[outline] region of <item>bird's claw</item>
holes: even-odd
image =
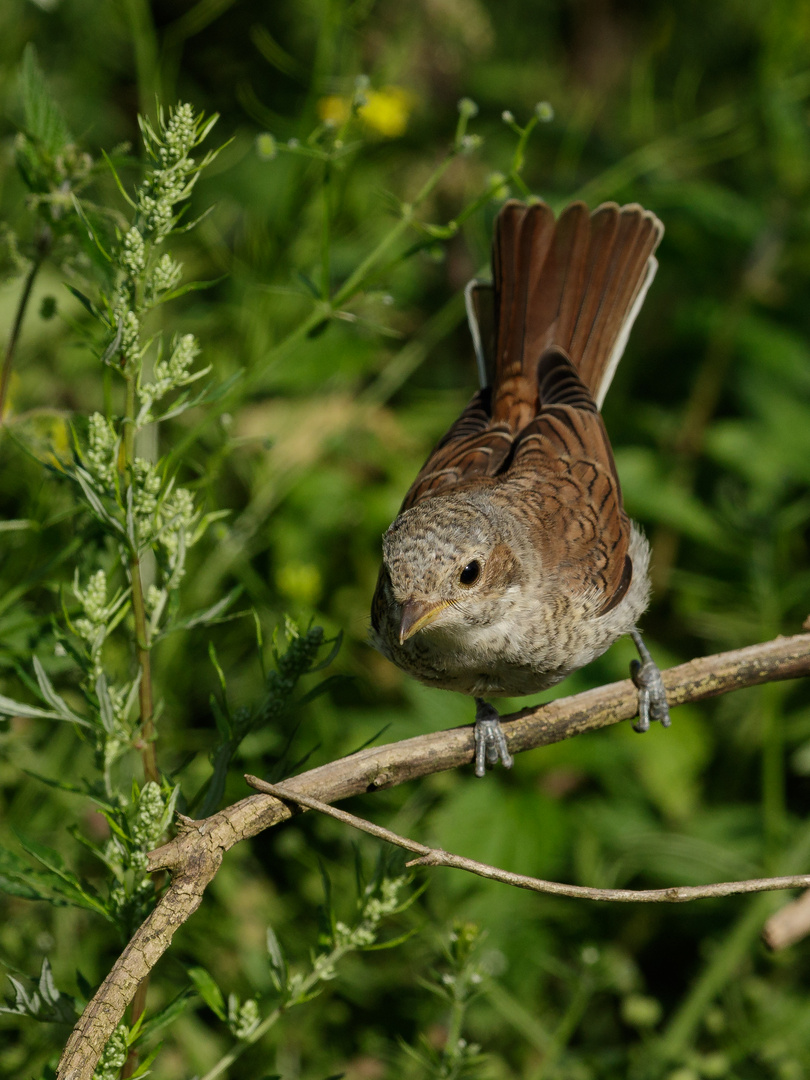
[[[486,773],[487,766],[494,766],[500,760],[505,768],[511,768],[513,763],[500,722],[499,714],[492,706],[480,699],[476,699],[476,718],[474,730],[475,748],[475,775],[482,778]]]
[[[640,733],[648,731],[651,721],[659,721],[663,727],[669,727],[671,723],[665,688],[660,670],[652,658],[638,630],[632,630],[631,635],[638,650],[641,660],[633,660],[630,666],[631,678],[638,690],[639,706],[638,720],[633,725],[634,730]]]

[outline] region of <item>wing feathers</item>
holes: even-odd
[[[630,532],[609,441],[598,409],[655,270],[654,252],[664,231],[656,216],[637,205],[604,204],[590,214],[582,202],[569,205],[555,222],[549,206],[508,201],[498,217],[493,248],[493,287],[473,282],[466,295],[480,372],[490,385],[478,393],[431,454],[406,497],[403,511],[421,500],[477,482],[492,483],[519,513],[528,515],[561,539],[564,557],[603,596],[601,614],[622,600],[633,574],[628,551]]]

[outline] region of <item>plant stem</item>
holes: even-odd
[[[246,1036],[237,1042],[200,1080],[215,1080],[239,1058],[245,1050],[259,1041],[279,1020],[284,1012],[297,1005],[305,1003],[309,998],[311,993],[322,979],[318,970],[313,970],[300,985],[296,997],[276,1007]],[[350,949],[343,945],[337,945],[329,955],[327,960],[333,964],[339,962]]]
[[[137,663],[140,671],[139,698],[141,752],[145,780],[160,783],[154,738],[153,701],[149,631],[144,602],[140,559],[134,537],[129,559],[129,571],[135,631]],[[124,425],[124,468],[131,491],[135,446],[136,376],[132,372],[126,378],[126,395]],[[146,999],[150,980],[148,976],[139,984],[132,1002],[130,1020],[131,1025],[135,1025],[146,1008]],[[122,1071],[122,1080],[126,1080],[136,1071],[139,1055],[137,1049],[133,1046]],[[159,880],[155,879],[155,887],[159,889]]]
[[[25,281],[18,305],[0,373],[0,427],[4,422],[5,408],[11,378],[13,359],[25,312],[30,298],[35,280],[51,246],[50,230],[43,230],[37,245],[37,254],[30,268]]]
[[[137,661],[140,672],[139,698],[143,765],[145,780],[160,783],[154,743],[153,700],[149,631],[144,602],[140,560],[137,548],[133,547],[129,559],[129,569],[132,597],[132,605],[135,627]],[[124,468],[131,481],[135,444],[136,378],[133,373],[126,378],[126,400],[124,424]]]

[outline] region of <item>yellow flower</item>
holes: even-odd
[[[393,138],[401,136],[406,129],[409,117],[415,103],[414,95],[400,87],[392,86],[376,91],[370,90],[366,96],[366,104],[359,108],[358,113],[365,124],[384,137]]]
[[[403,134],[416,101],[415,96],[409,91],[401,87],[391,86],[376,90],[367,90],[364,95],[365,101],[358,109],[358,115],[366,127],[386,138],[396,138]],[[351,112],[352,98],[343,96],[331,95],[318,101],[318,111],[320,119],[335,126],[345,123]]]
[[[351,99],[336,95],[332,95],[318,100],[318,115],[323,122],[336,126],[343,124],[350,116]]]

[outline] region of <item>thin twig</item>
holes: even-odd
[[[108,1039],[142,981],[170,945],[175,932],[196,911],[227,850],[244,840],[293,816],[290,807],[269,795],[255,794],[199,822],[180,816],[178,836],[149,855],[149,870],[171,870],[172,884],[135,934],[78,1021],[64,1051],[57,1074],[59,1080],[89,1080]],[[364,750],[283,781],[289,798],[311,795],[327,803],[471,763],[474,755],[472,725]],[[696,660],[663,673],[670,705],[701,700],[736,689],[810,674],[810,632]],[[637,713],[637,692],[629,679],[502,718],[510,752],[515,753],[567,739],[571,736],[633,718]],[[470,783],[482,783],[470,775]]]
[[[627,890],[595,888],[558,883],[514,873],[438,849],[428,847],[310,796],[294,792],[283,785],[271,784],[250,774],[244,778],[254,788],[284,801],[291,801],[324,814],[352,827],[417,854],[419,858],[408,861],[407,866],[446,866],[460,869],[516,887],[547,894],[600,901],[637,902],[680,902],[739,894],[810,887],[810,874],[754,879],[697,886],[674,886],[661,889]]]

